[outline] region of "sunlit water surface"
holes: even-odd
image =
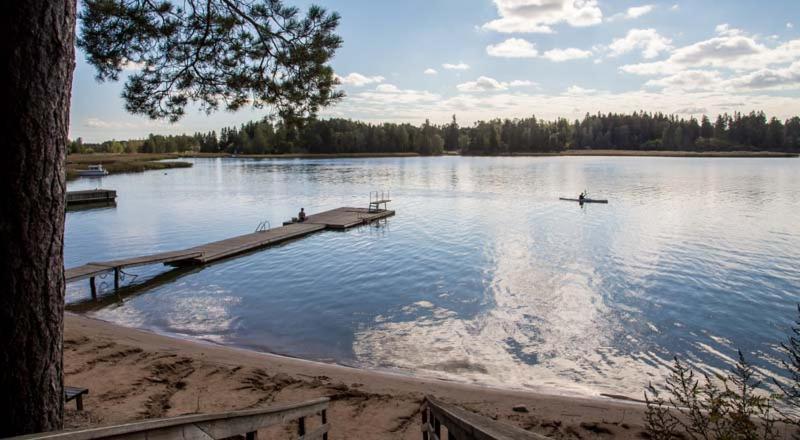
[[[67,302],[95,317],[130,326],[300,357],[499,386],[587,393],[608,392],[639,396],[646,382],[659,379],[675,354],[707,372],[727,369],[740,347],[763,371],[778,371],[779,343],[785,338],[800,298],[800,161],[793,159],[569,158],[468,158],[446,157],[318,160],[195,159],[193,168],[122,175],[72,182],[68,189],[113,188],[119,192],[117,207],[67,214],[65,259],[68,268],[93,261],[179,249],[252,231],[264,219],[276,226],[303,207],[311,213],[342,206],[366,206],[370,190],[391,189],[396,216],[378,224],[342,232],[326,231],[278,246],[187,271],[154,266],[129,269],[123,284],[136,286],[113,294],[110,276],[100,283],[104,293],[100,304],[88,303],[87,281],[69,284]],[[585,188],[611,204],[583,206],[558,200],[558,196],[573,196]]]

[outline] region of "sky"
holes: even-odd
[[[800,114],[800,1],[796,0],[684,0],[662,1],[575,0],[317,0],[313,3],[342,15],[338,32],[344,42],[332,62],[346,96],[341,102],[320,112],[320,117],[342,117],[374,122],[445,123],[455,114],[461,126],[487,119],[537,116],[542,119],[581,118],[587,113],[606,112],[659,111],[685,117],[758,110],[782,119]],[[125,75],[117,83],[97,83],[94,72],[78,49],[72,96],[70,137],[90,142],[146,137],[150,133],[168,134],[205,132],[264,118],[269,110],[220,111],[207,116],[194,107],[175,125],[126,113],[120,96]],[[312,2],[286,0],[287,4],[306,9]]]

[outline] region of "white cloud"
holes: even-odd
[[[437,70],[436,70],[432,68],[427,68],[423,73],[427,75],[435,75],[438,73]]]
[[[663,61],[622,66],[621,70],[630,73],[642,75],[669,75],[681,70],[694,69],[705,67],[729,69],[743,71],[750,71],[774,65],[788,64],[800,59],[800,39],[786,42],[771,48],[757,41],[756,37],[748,35],[727,25],[719,25],[716,29],[718,36],[673,50],[669,58]]]
[[[687,70],[659,79],[649,80],[644,86],[663,88],[673,90],[693,91],[714,89],[722,85],[723,80],[719,72],[713,71]]]
[[[793,23],[789,22],[786,23],[786,28],[791,29],[794,27]]]
[[[628,9],[626,15],[630,18],[636,18],[640,17],[649,13],[654,9],[654,5],[642,5],[644,6],[632,7]]]
[[[462,62],[457,63],[459,64],[455,64],[445,63],[441,66],[445,69],[452,70],[467,70],[471,67],[470,66]]]
[[[539,84],[535,82],[527,80],[513,80],[509,82],[508,81],[508,86],[511,87],[534,87],[538,88]]]
[[[172,124],[162,120],[127,121],[111,121],[96,117],[89,117],[83,121],[83,126],[87,128],[94,129],[119,130],[137,130],[156,129],[168,127],[173,129],[181,127],[181,124]]]
[[[598,91],[595,89],[591,89],[583,88],[574,84],[573,86],[568,87],[564,94],[568,96],[583,96],[596,94]]]
[[[379,108],[384,108],[388,104],[398,104],[409,105],[408,110],[413,111],[413,105],[424,103],[430,103],[443,99],[440,95],[428,92],[409,89],[401,89],[394,85],[390,84],[379,84],[374,90],[361,92],[348,97],[347,101],[355,105],[368,109],[372,106],[377,106],[373,109],[377,112]]]
[[[396,93],[400,92],[400,89],[394,85],[390,84],[381,84],[377,86],[376,85],[375,91],[386,93]]]
[[[680,67],[665,61],[659,61],[657,62],[642,63],[629,65],[624,65],[620,67],[621,71],[632,74],[645,76],[668,75],[676,73],[682,70]]]
[[[534,89],[520,89],[496,90],[490,93],[461,93],[447,98],[424,91],[403,91],[399,93],[362,92],[353,94],[337,105],[322,112],[322,116],[333,115],[375,122],[387,121],[420,124],[427,118],[436,123],[448,122],[455,112],[462,124],[499,117],[504,118],[525,117],[535,108],[537,117],[551,120],[561,116],[570,119],[581,118],[588,112],[609,111],[628,113],[644,109],[654,112],[674,113],[678,109],[705,109],[699,113],[712,114],[739,111],[749,112],[753,109],[762,109],[768,114],[783,119],[800,113],[800,100],[792,96],[777,96],[773,93],[743,92],[732,90],[716,90],[696,92],[652,88],[617,93],[573,87],[561,93],[545,94]]]
[[[680,8],[679,4],[673,4],[670,8],[670,10],[674,11],[678,11]]]
[[[526,40],[518,38],[509,38],[501,43],[487,46],[486,51],[488,55],[496,57],[513,58],[536,58],[540,56],[534,44]],[[544,52],[541,57],[556,62],[560,62],[577,59],[586,58],[592,55],[591,51],[584,50],[573,48],[560,49],[556,48]]]
[[[720,35],[725,36],[729,36],[744,35],[744,32],[742,30],[735,28],[731,28],[729,24],[723,23],[715,27],[715,32]]]
[[[544,52],[543,57],[551,61],[556,62],[561,62],[570,60],[587,58],[592,55],[592,51],[583,50],[575,48],[568,48],[566,49],[554,49]]]
[[[629,30],[625,37],[614,39],[609,46],[610,56],[615,57],[636,50],[641,50],[642,56],[647,59],[651,59],[657,57],[660,53],[670,49],[672,41],[669,39],[660,35],[655,29],[633,29]]]
[[[142,62],[138,63],[128,60],[124,62],[123,63],[121,67],[123,71],[138,71],[143,70],[146,64]]]
[[[476,80],[463,83],[456,86],[459,91],[464,92],[469,92],[502,91],[515,87],[519,87],[536,86],[537,84],[533,82],[525,80],[516,80],[508,82],[501,82],[493,78],[482,76]]]
[[[647,4],[645,5],[637,6],[628,8],[624,13],[619,13],[609,17],[607,21],[628,20],[638,18],[650,13],[655,9],[655,5]]]
[[[487,46],[486,51],[488,55],[496,57],[515,58],[533,58],[538,56],[538,51],[533,43],[531,43],[526,40],[518,38],[509,38],[501,43]]]
[[[344,77],[337,75],[336,76],[340,83],[344,85],[350,85],[358,87],[374,83],[379,83],[384,82],[385,78],[381,76],[374,76],[370,77],[363,75],[359,73],[354,72]]]
[[[563,23],[578,27],[599,24],[602,20],[602,12],[599,7],[597,0],[494,0],[500,18],[491,21],[482,25],[483,29],[506,33],[552,33],[552,25]]]
[[[764,68],[732,79],[726,82],[727,86],[739,89],[748,90],[753,90],[764,89],[775,90],[796,89],[800,88],[800,60],[785,68],[774,69]]]

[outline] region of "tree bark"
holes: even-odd
[[[16,0],[2,2],[0,9],[0,56],[3,61],[0,79],[0,101],[7,109],[6,116],[0,119],[2,145],[0,169],[0,437],[61,429],[63,420],[63,362],[62,347],[64,298],[63,243],[65,182],[64,163],[68,132],[71,86],[75,60],[74,48],[76,12],[76,0]]]

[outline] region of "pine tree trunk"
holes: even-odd
[[[0,102],[7,110],[6,116],[0,118],[0,216],[0,437],[60,429],[63,421],[63,363],[62,350],[64,295],[63,255],[64,203],[65,184],[64,163],[68,131],[71,87],[75,53],[74,49],[76,0],[24,0],[2,2],[0,9],[0,56],[2,60],[0,79]]]

